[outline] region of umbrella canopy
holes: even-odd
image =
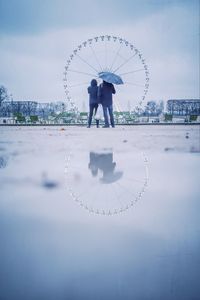
[[[118,84],[116,85],[123,84],[123,81],[121,77],[120,76],[110,72],[101,72],[98,74],[99,78],[100,78],[109,83]]]

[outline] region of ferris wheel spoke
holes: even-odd
[[[128,188],[126,187],[122,184],[118,182],[115,182],[116,184],[117,185],[122,189],[134,196],[134,197],[138,195],[137,194]]]
[[[134,54],[123,63],[118,67],[116,67],[118,68],[114,70],[113,73],[114,73],[124,66],[126,64],[132,59],[136,56],[136,53]]]
[[[95,51],[91,45],[89,46],[92,52],[99,67],[102,72],[103,70],[103,69],[100,63]]]
[[[118,54],[119,57],[125,61],[127,59],[124,57],[120,54]]]
[[[126,57],[125,59],[121,54],[117,53],[119,54],[115,54],[122,59],[124,61],[126,61]],[[108,70],[112,72],[115,72],[109,68]]]
[[[133,184],[133,182],[137,182],[139,184],[144,182],[144,180],[143,179],[139,179],[126,177],[125,180],[126,181],[131,181]]]
[[[142,69],[139,69],[128,72],[119,74],[119,76],[122,76],[134,73],[142,71],[144,71],[143,67]]]
[[[79,55],[77,54],[76,56],[82,61],[86,64],[96,72],[99,73],[99,71],[91,65],[84,59]]]
[[[88,191],[88,187],[84,188],[81,192],[78,193],[77,196],[79,199],[83,199],[86,196],[91,199],[91,197],[93,201],[94,199],[93,197],[96,195],[106,194],[108,193],[104,192],[106,188],[107,187],[102,184],[98,184],[100,185],[91,185],[89,190]],[[87,203],[92,201],[88,200],[87,199]]]
[[[83,82],[85,83],[76,84],[68,86],[67,87],[69,88],[73,88],[81,86],[88,85],[88,82]]]
[[[85,195],[89,194],[88,193],[88,188],[86,187],[80,189],[82,190],[77,190],[78,189],[74,187],[76,186],[73,186],[73,189],[76,190],[76,196],[81,201],[82,198],[86,196]],[[94,187],[92,184],[90,187],[90,193],[92,193],[94,189]]]
[[[113,59],[112,63],[109,69],[111,72],[112,70],[112,69],[117,58],[121,50],[123,44],[121,44],[119,48],[118,49],[118,50],[115,55]]]
[[[109,184],[109,191],[110,189],[109,197],[109,202],[115,201],[113,202],[118,203],[121,205],[120,201],[119,200],[119,193],[115,187],[113,182],[112,184]]]
[[[119,184],[118,186],[117,182],[114,182],[111,187],[112,189],[112,193],[114,194],[114,198],[115,202],[117,205],[118,207],[119,205],[119,209],[123,207],[124,205],[125,207],[125,203],[123,197],[124,199],[123,195],[124,197],[124,192],[120,187],[119,189]],[[126,200],[127,202],[127,199]]]
[[[108,70],[107,61],[107,41],[105,38],[105,70],[107,71]]]
[[[84,72],[70,69],[68,69],[68,72],[70,72],[82,74],[89,76],[92,76],[97,78],[98,77],[94,74]]]
[[[124,84],[126,84],[140,87],[144,87],[144,84],[133,83],[129,82],[124,82]]]
[[[124,192],[120,190],[120,191],[119,193],[119,189],[116,183],[116,181],[112,186],[112,187],[115,192],[117,202],[119,203],[121,207],[124,205],[124,202],[121,201],[121,195],[125,194],[124,193]]]

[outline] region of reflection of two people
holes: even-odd
[[[90,152],[89,159],[90,157],[89,165],[88,163],[88,168],[89,168],[93,177],[95,177],[98,175],[99,171],[99,169],[102,173],[102,177],[100,178],[100,182],[105,183],[112,183],[118,180],[122,177],[123,173],[124,172],[119,171],[115,171],[116,166],[116,162],[113,162],[113,153],[111,152],[107,153],[109,152],[102,153]]]

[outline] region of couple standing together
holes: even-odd
[[[110,125],[115,128],[114,122],[113,109],[113,105],[112,94],[116,93],[115,89],[112,83],[107,83],[109,82],[103,81],[98,87],[96,79],[92,79],[91,84],[88,88],[89,98],[89,111],[88,126],[86,127],[90,128],[92,121],[92,119],[94,112],[96,116],[99,104],[100,105],[102,105],[105,123],[104,128],[108,128]],[[96,119],[96,126],[99,127],[99,119]],[[108,113],[110,118],[110,122],[109,124]]]

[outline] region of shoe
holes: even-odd
[[[108,125],[104,125],[104,126],[101,127],[103,128],[109,128],[109,126]]]
[[[87,127],[88,128],[90,128],[89,124]]]

